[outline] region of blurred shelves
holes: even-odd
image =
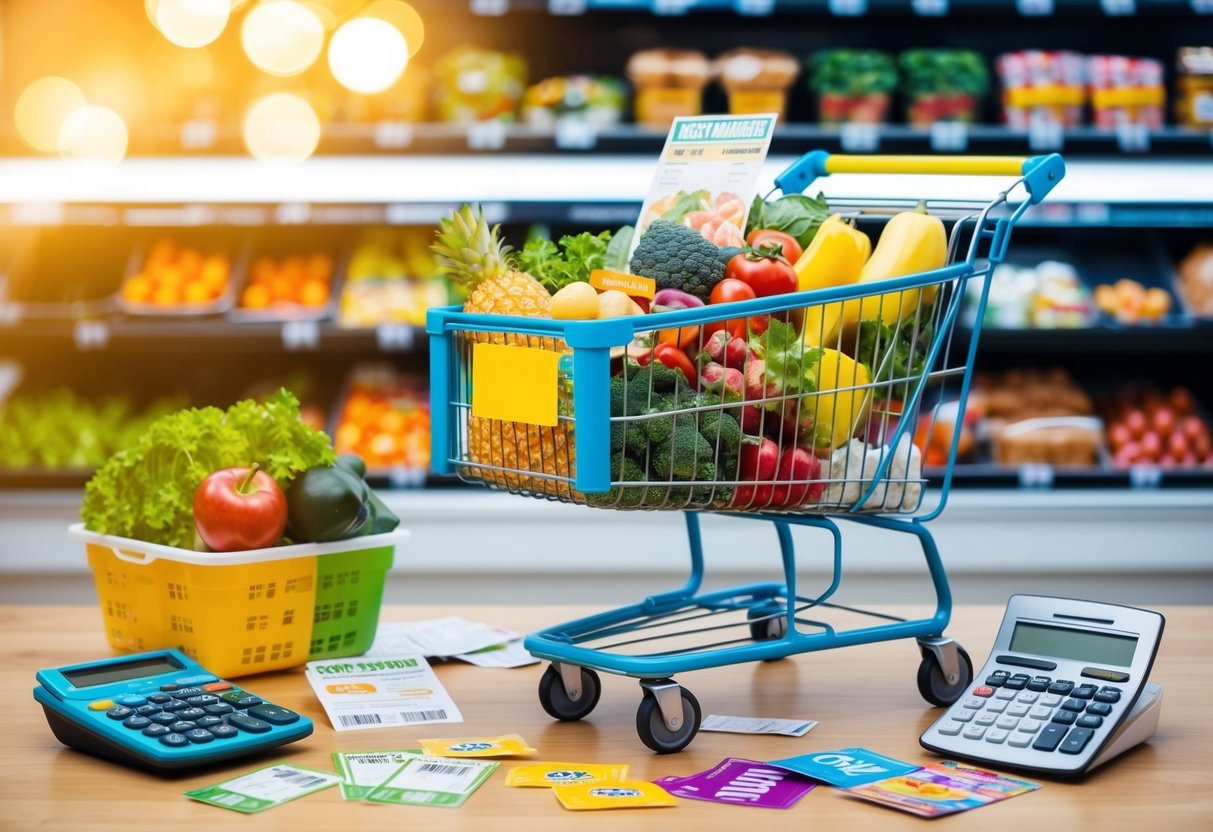
[[[993,464],[957,463],[954,467],[952,485],[963,489],[1018,489],[1030,491],[1060,491],[1069,492],[1098,489],[1143,491],[1199,489],[1213,488],[1213,467],[1193,468],[1165,468],[1149,465],[1140,465],[1127,469],[1101,468],[1060,468],[1045,464],[1032,464],[1015,467],[998,466]],[[942,482],[942,471],[928,468],[925,473],[934,487]]]
[[[983,327],[980,336],[979,353],[1023,353],[1035,356],[1095,354],[1158,355],[1182,355],[1213,354],[1213,320],[1195,319],[1189,324],[1170,326],[1102,326],[1068,329],[1025,328],[1021,329],[1002,329],[989,326]],[[966,341],[970,331],[961,329]]]
[[[886,15],[912,15],[926,17],[957,15],[1015,15],[1027,17],[1090,15],[1117,17],[1140,15],[1201,15],[1213,13],[1213,7],[1203,0],[462,0],[474,15],[499,16],[514,12],[544,12],[555,15],[577,15],[596,12],[626,12],[673,16],[702,12],[729,13],[745,16],[804,15],[851,17]],[[424,6],[451,0],[429,0]]]

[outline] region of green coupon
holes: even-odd
[[[342,797],[346,800],[365,800],[372,790],[386,781],[411,759],[420,755],[420,748],[400,751],[334,752],[332,756],[334,764],[343,781],[340,786]]]
[[[211,786],[184,792],[185,796],[198,801],[244,813],[257,813],[341,783],[342,778],[336,774],[304,768],[285,763],[279,763],[262,768],[236,778]]]
[[[499,764],[492,761],[421,756],[410,758],[382,783],[371,790],[366,799],[373,802],[404,805],[436,806],[450,808],[461,806],[488,778]]]

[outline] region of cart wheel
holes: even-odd
[[[683,716],[680,725],[673,731],[665,723],[656,698],[651,692],[646,691],[637,712],[637,731],[640,738],[647,747],[660,754],[674,753],[682,750],[691,742],[698,732],[701,722],[701,710],[696,698],[685,688],[680,689]]]
[[[960,670],[960,676],[955,683],[950,684],[946,681],[942,669],[935,655],[931,653],[924,655],[919,667],[917,677],[918,688],[924,699],[933,705],[943,707],[953,704],[969,686],[973,678],[973,668],[971,659],[963,648],[957,647]]]
[[[575,701],[569,698],[558,670],[550,664],[540,679],[538,692],[540,704],[549,715],[558,720],[565,721],[577,721],[588,715],[598,703],[601,693],[601,682],[596,672],[587,668],[580,668],[581,690],[579,697]]]
[[[757,642],[779,640],[787,634],[787,627],[786,608],[778,604],[762,604],[749,609],[747,615],[752,640]]]

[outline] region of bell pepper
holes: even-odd
[[[873,392],[865,386],[871,384],[871,374],[867,366],[834,349],[824,348],[812,372],[818,393],[803,398],[801,405],[801,413],[812,417],[812,444],[819,453],[843,446],[861,427],[866,429]]]
[[[865,263],[871,251],[871,238],[835,214],[822,223],[809,246],[794,266],[798,281],[798,290],[805,291],[847,285],[858,282]],[[805,310],[804,331],[806,342],[813,346],[823,346],[836,342],[842,318],[843,303],[837,302],[809,307]]]
[[[344,453],[330,466],[319,466],[308,469],[295,478],[287,492],[287,536],[297,542],[327,542],[387,532],[396,528],[400,521],[374,493],[365,481],[365,465],[360,457]]]

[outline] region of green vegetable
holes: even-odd
[[[933,334],[934,311],[932,306],[921,306],[915,318],[900,322],[896,330],[877,319],[860,321],[855,360],[868,366],[876,383],[918,378],[922,373]],[[880,387],[877,396],[880,400],[892,399],[903,400],[911,393],[910,381]]]
[[[628,263],[627,257],[635,231],[634,226],[623,226],[612,236],[605,253],[603,268],[619,272],[626,272]]]
[[[693,229],[664,220],[654,220],[645,231],[630,261],[630,269],[633,274],[646,276],[654,280],[658,289],[678,289],[707,301],[713,288],[724,276],[725,264],[721,262],[719,249]]]
[[[720,450],[721,469],[730,470],[736,465],[729,466],[725,464],[729,459],[735,460],[740,448],[741,434],[739,423],[730,415],[717,409],[699,412],[699,432],[714,447]]]
[[[822,222],[832,214],[822,193],[814,199],[802,194],[789,194],[769,202],[758,195],[752,204],[746,232],[762,229],[782,231],[797,239],[803,248],[807,249]]]
[[[315,466],[332,464],[334,457],[329,437],[301,422],[298,399],[284,389],[260,404],[251,400],[240,401],[225,411],[215,407],[186,409],[162,417],[149,426],[136,443],[112,456],[87,483],[81,516],[89,530],[182,548],[194,548],[196,535],[193,517],[193,496],[201,481],[216,470],[258,463],[285,490],[297,474]]]
[[[822,351],[818,346],[806,349],[804,340],[792,325],[772,318],[766,332],[751,338],[750,349],[764,362],[763,379],[766,391],[777,390],[776,395],[803,396],[817,391],[812,370],[821,359]],[[776,410],[783,404],[777,401],[767,403],[767,409]]]
[[[364,480],[366,468],[362,458],[347,453],[337,459],[333,465],[313,466],[297,476],[286,491],[288,511],[287,536],[296,542],[326,542],[392,531],[400,521],[373,492]]]
[[[694,479],[703,463],[714,463],[715,451],[711,444],[699,433],[694,419],[688,419],[684,422],[680,419],[669,441],[653,446],[652,470],[656,479]]]
[[[891,56],[878,50],[828,49],[817,52],[811,59],[812,70],[809,82],[811,88],[817,92],[858,97],[881,93],[891,93],[896,89],[898,78],[896,67]]]
[[[645,367],[638,367],[627,375],[627,415],[640,415],[646,412],[663,393],[671,393],[687,387],[685,378],[680,371],[669,368],[659,362],[655,362]]]
[[[604,267],[608,246],[612,238],[611,232],[604,231],[596,235],[586,232],[575,235],[563,235],[557,244],[546,238],[538,237],[528,240],[518,256],[518,266],[538,280],[552,293],[571,283],[588,281],[591,271]]]
[[[976,97],[984,96],[988,88],[989,74],[983,57],[978,53],[968,50],[940,49],[911,49],[900,54],[899,63],[903,75],[902,90],[910,95],[964,94]]]
[[[730,261],[738,254],[745,253],[748,249],[743,247],[733,246],[726,246],[718,249],[718,255],[720,260],[727,266]]]

